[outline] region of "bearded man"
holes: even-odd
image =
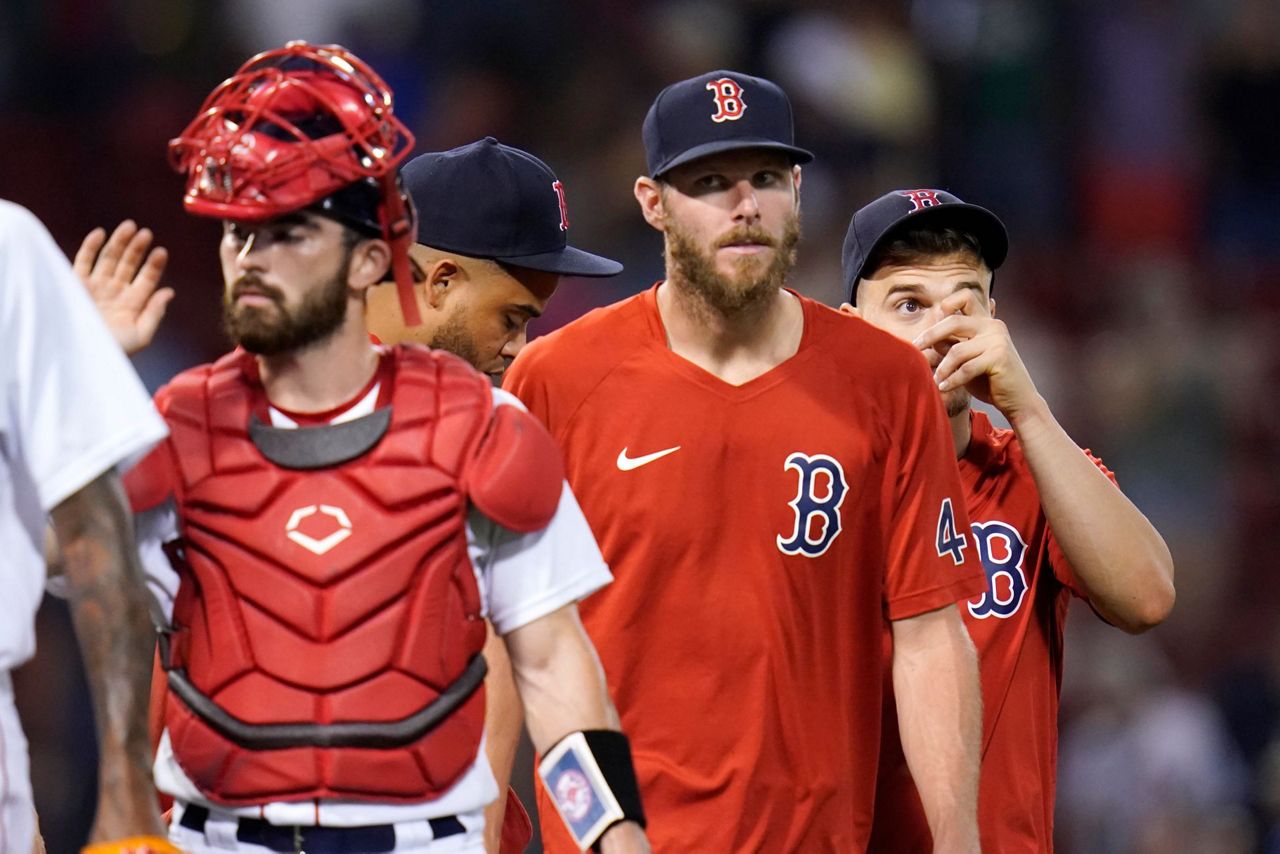
[[[292,43],[252,58],[211,94],[193,122],[171,145],[172,162],[185,174],[187,212],[220,219],[225,327],[237,348],[214,363],[185,371],[155,395],[171,436],[126,476],[145,566],[164,613],[158,654],[168,690],[155,765],[157,787],[175,800],[169,839],[184,851],[484,853],[484,807],[500,795],[484,751],[486,621],[504,641],[534,746],[571,766],[583,815],[567,820],[580,845],[611,852],[649,851],[626,743],[573,603],[610,579],[561,472],[556,446],[519,404],[457,356],[410,345],[387,348],[370,344],[365,321],[366,293],[392,273],[406,324],[419,324],[409,252],[415,225],[395,171],[413,142],[378,74],[341,46]]]
[[[980,705],[975,655],[955,604],[985,589],[979,562],[938,548],[939,536],[968,528],[945,416],[924,360],[905,343],[785,288],[799,236],[800,165],[813,157],[794,145],[790,103],[779,86],[744,74],[716,71],[671,85],[656,98],[643,125],[648,171],[633,188],[645,220],[664,236],[666,279],[636,296],[596,311],[525,347],[506,374],[505,385],[545,422],[563,450],[570,482],[616,579],[582,604],[581,617],[604,665],[634,756],[656,851],[863,851],[870,831],[881,718],[884,625],[892,621],[894,680],[904,745],[939,851],[977,851],[976,806]],[[547,852],[573,851],[565,833],[548,822],[542,832]],[[556,791],[540,797],[568,810]]]

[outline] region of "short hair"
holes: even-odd
[[[920,227],[903,229],[897,232],[873,251],[863,269],[862,278],[869,277],[886,265],[905,266],[944,257],[963,255],[980,262],[985,262],[980,242],[972,232],[950,227],[937,228]]]

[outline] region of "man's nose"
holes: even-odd
[[[756,189],[748,179],[744,179],[735,185],[737,196],[734,209],[735,218],[749,222],[759,221],[760,215],[760,208]]]
[[[514,359],[525,346],[527,343],[527,327],[522,327],[517,333],[506,341],[500,352],[503,357],[509,360]]]

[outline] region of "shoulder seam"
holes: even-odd
[[[589,399],[605,381],[634,355],[634,351],[623,358],[618,360],[604,372],[596,382],[582,395],[580,400],[572,409],[570,413],[564,420],[562,429],[566,430]]]

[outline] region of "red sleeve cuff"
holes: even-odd
[[[971,599],[986,592],[986,576],[982,571],[961,576],[946,585],[892,599],[888,603],[888,616],[890,620],[898,620],[910,618],[933,611],[955,602]]]

